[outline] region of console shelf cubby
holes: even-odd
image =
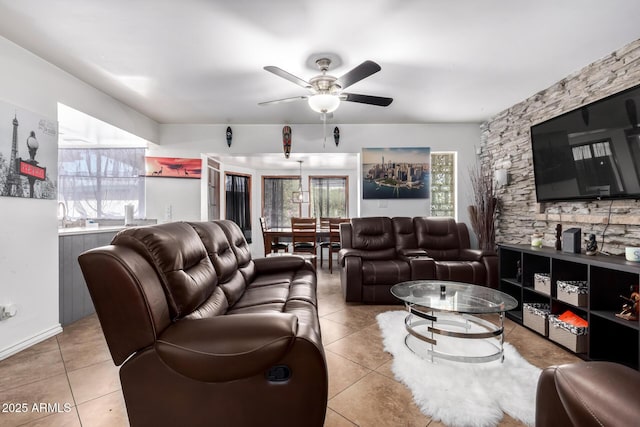
[[[498,250],[499,254],[499,289],[515,298],[519,304],[517,308],[508,312],[506,316],[520,324],[523,323],[523,303],[548,303],[552,314],[559,314],[569,309],[589,322],[587,352],[578,355],[586,360],[605,360],[621,363],[636,369],[640,369],[640,323],[619,318],[614,315],[620,311],[624,301],[620,296],[629,297],[631,286],[640,284],[640,264],[627,261],[623,257],[598,255],[592,256],[568,253],[549,248],[535,248],[528,245],[500,245]],[[557,280],[566,281],[587,281],[588,292],[587,305],[583,307],[578,307],[557,298],[557,288],[556,284]],[[551,295],[536,291],[533,276],[537,273],[549,274],[551,281]]]

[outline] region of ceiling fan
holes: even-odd
[[[331,64],[331,59],[323,57],[316,60],[316,64],[322,73],[312,78],[308,82],[276,66],[264,66],[265,70],[294,83],[308,90],[311,94],[258,103],[258,105],[266,105],[303,100],[307,100],[311,109],[319,113],[323,114],[323,118],[337,109],[342,101],[354,102],[386,107],[392,103],[392,98],[342,92],[348,87],[368,77],[382,69],[378,64],[369,60],[365,61],[340,77],[337,78],[327,73]]]

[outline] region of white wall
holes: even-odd
[[[466,207],[471,202],[471,191],[467,173],[476,160],[475,147],[480,145],[480,132],[478,124],[377,124],[373,125],[339,124],[341,136],[340,143],[336,148],[331,135],[324,148],[322,124],[312,125],[292,125],[292,153],[360,153],[362,148],[371,147],[431,147],[432,151],[458,151],[458,220],[469,223]],[[248,154],[255,153],[282,153],[282,125],[231,125],[233,130],[233,142],[231,148],[227,147],[225,136],[226,125],[161,125],[160,148],[169,153],[190,153],[191,158],[202,153]],[[354,196],[359,193],[359,171],[355,171],[355,179],[350,179],[350,200],[359,204],[360,216],[419,216],[428,215],[428,200],[387,200],[385,204],[375,200],[359,200]],[[148,208],[155,202],[149,200]],[[350,208],[350,213],[357,212]]]
[[[0,322],[0,359],[60,332],[58,298],[58,257],[57,202],[53,200],[34,200],[6,197],[0,197],[0,291],[0,304],[17,303],[18,311],[16,317]],[[57,121],[57,102],[63,103],[151,141],[158,141],[158,124],[151,120],[3,38],[0,37],[0,98],[4,101]],[[0,143],[4,144],[10,141],[10,136],[0,135]]]

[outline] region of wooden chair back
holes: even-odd
[[[307,252],[315,254],[317,241],[317,222],[316,218],[301,218],[295,217],[291,219],[293,248],[294,252]]]
[[[280,243],[276,238],[276,240],[270,239],[266,234],[267,230],[266,217],[259,217],[263,237],[264,249],[265,256],[271,252],[277,252],[281,250],[288,252],[288,245],[284,243]]]

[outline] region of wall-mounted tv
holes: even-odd
[[[536,190],[537,202],[628,198],[640,198],[640,127],[638,121],[638,109],[640,109],[640,85],[634,87],[581,107],[531,127],[531,139]]]

